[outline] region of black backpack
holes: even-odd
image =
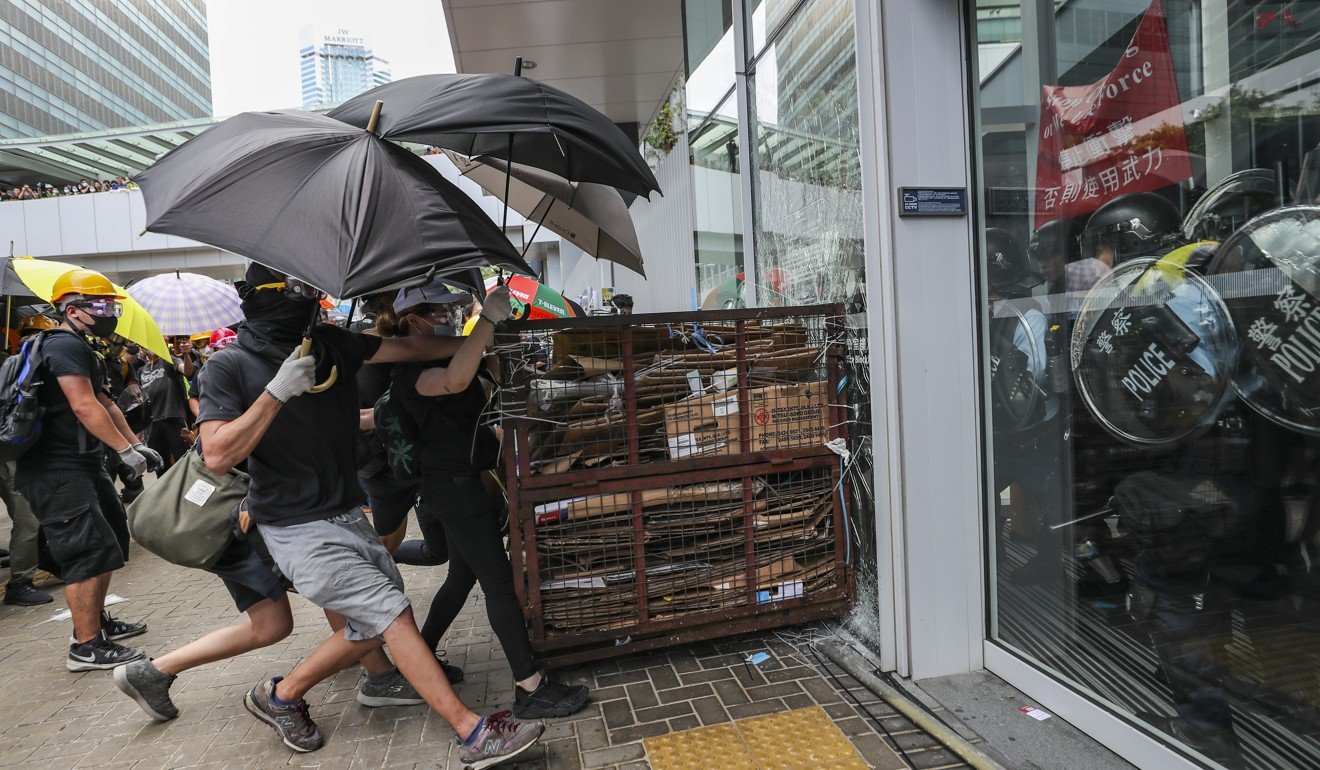
[[[386,462],[396,480],[413,480],[420,477],[419,459],[420,427],[412,415],[399,400],[392,395],[393,384],[374,405],[374,415],[377,435],[385,451]]]
[[[41,434],[41,419],[45,410],[40,404],[38,394],[42,381],[40,374],[43,357],[42,349],[48,332],[41,332],[24,341],[19,351],[0,364],[0,461],[14,461],[24,455],[36,442]]]

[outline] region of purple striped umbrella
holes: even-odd
[[[202,275],[175,271],[145,279],[129,286],[126,291],[146,308],[166,337],[186,336],[230,326],[243,319],[239,297],[233,285]]]

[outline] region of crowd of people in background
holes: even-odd
[[[119,177],[105,180],[96,180],[82,179],[78,183],[59,186],[48,183],[39,182],[6,188],[0,188],[0,202],[7,201],[35,200],[40,199],[137,188],[137,184],[127,177]]]

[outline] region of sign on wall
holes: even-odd
[[[1153,191],[1192,176],[1192,172],[1176,79],[1161,0],[1153,0],[1115,69],[1102,80],[1087,86],[1043,85],[1036,176],[1035,219],[1037,226],[1045,221],[1089,213],[1110,200],[1129,193]]]

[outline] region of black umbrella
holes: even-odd
[[[484,265],[501,265],[529,275],[533,272],[481,208],[421,158],[367,131],[318,114],[292,110],[246,113],[227,119],[160,158],[155,164],[135,177],[145,198],[148,230],[191,238],[238,254],[305,281],[335,297],[356,297],[430,273],[453,272]]]
[[[533,166],[572,181],[603,184],[644,196],[659,190],[658,183],[633,142],[610,119],[574,96],[529,78],[498,74],[439,74],[407,78],[371,89],[329,112],[327,116],[361,127],[367,126],[377,99],[385,102],[378,126],[382,138],[428,144],[456,151],[469,156],[485,155]]]

